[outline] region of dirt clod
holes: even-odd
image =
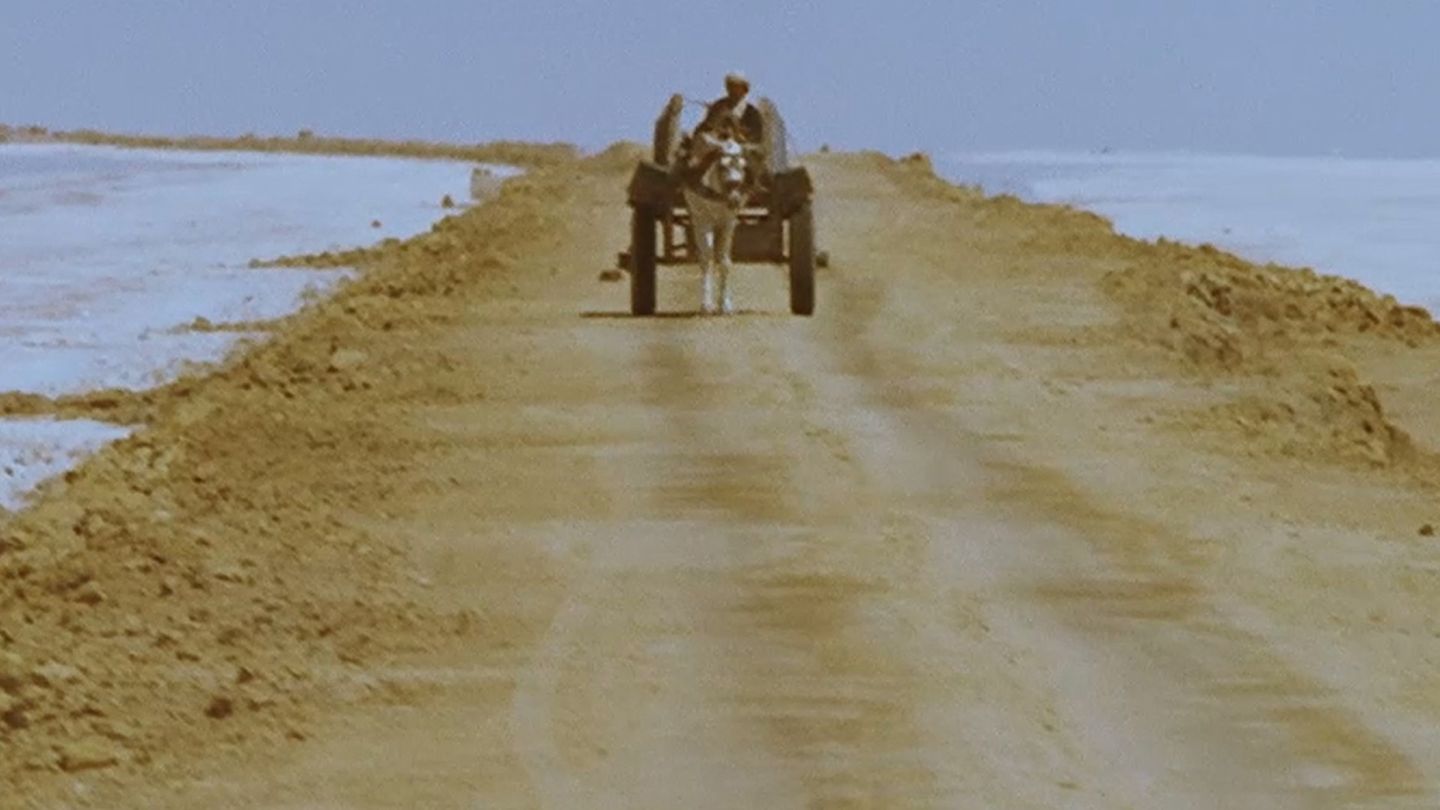
[[[80,682],[83,676],[77,668],[53,661],[35,669],[30,675],[34,684],[44,689],[59,690],[66,686]]]
[[[23,658],[13,652],[0,652],[0,692],[17,693],[28,679],[28,671]]]
[[[218,720],[227,718],[234,714],[235,708],[235,704],[232,698],[222,695],[215,695],[207,705],[204,711],[205,716]]]
[[[82,586],[74,592],[72,597],[74,601],[80,604],[90,606],[96,606],[106,601],[106,597],[104,593],[97,584],[93,582],[89,582]]]
[[[65,743],[58,747],[57,765],[66,773],[74,773],[108,768],[117,765],[121,760],[122,750],[113,742],[100,737],[89,737]]]
[[[0,719],[20,708],[21,702],[19,698],[7,692],[0,692]]]

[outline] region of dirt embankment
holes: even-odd
[[[198,151],[243,151],[452,160],[509,165],[524,168],[540,168],[578,159],[580,152],[574,145],[559,143],[546,144],[514,141],[496,141],[470,145],[429,142],[416,140],[404,141],[326,136],[303,131],[293,136],[164,136],[109,133],[92,130],[56,131],[37,126],[15,127],[0,124],[0,142],[55,143]]]
[[[1350,280],[1302,269],[1257,265],[1209,246],[1194,248],[1163,241],[1138,248],[1128,266],[1106,278],[1107,289],[1125,306],[1136,333],[1171,350],[1201,374],[1251,376],[1268,382],[1264,392],[1249,392],[1210,411],[1207,419],[1265,451],[1385,466],[1419,464],[1410,437],[1389,419],[1375,391],[1343,350],[1341,340],[1365,336],[1410,347],[1436,343],[1440,328],[1422,308],[1403,305],[1390,296],[1379,295]],[[1427,463],[1414,468],[1428,475],[1437,471]],[[1207,418],[1192,420],[1202,427]]]
[[[1203,380],[1223,391],[1221,404],[1176,417],[1176,427],[1207,433],[1243,455],[1261,454],[1369,467],[1398,468],[1440,487],[1440,465],[1430,454],[1417,451],[1410,436],[1390,418],[1365,369],[1365,348],[1376,342],[1401,349],[1440,346],[1440,327],[1422,307],[1406,305],[1348,279],[1301,268],[1251,262],[1210,245],[1192,246],[1164,239],[1149,242],[1119,235],[1105,218],[1065,206],[1027,204],[1011,196],[986,197],[977,189],[952,185],[937,177],[926,155],[902,158],[908,190],[957,204],[971,213],[977,227],[1020,228],[1022,250],[1054,257],[1050,270],[1088,275],[1103,267],[1100,286],[1120,308],[1121,319],[1103,329],[1107,339],[1121,339],[1159,351],[1172,371]],[[1155,353],[1135,354],[1136,367],[1154,369]]]
[[[309,718],[326,706],[383,694],[388,687],[359,668],[396,652],[423,649],[467,627],[467,617],[429,613],[413,599],[420,588],[401,548],[366,528],[367,517],[403,508],[395,488],[426,448],[406,445],[390,428],[416,406],[452,396],[451,358],[412,351],[413,336],[444,327],[512,256],[560,232],[552,201],[564,194],[568,165],[555,160],[566,151],[527,146],[515,152],[438,148],[433,155],[558,165],[509,182],[494,201],[438,223],[429,234],[363,257],[364,273],[330,298],[275,324],[269,342],[240,353],[213,372],[145,393],[101,392],[55,400],[14,394],[0,396],[0,411],[8,415],[50,414],[141,424],[141,429],[45,488],[33,507],[0,523],[0,781],[3,806],[59,773],[100,769],[112,776],[165,773],[194,753],[304,739]]]
[[[1299,268],[1251,262],[1210,245],[1190,246],[1163,239],[1147,242],[1118,235],[1104,218],[1064,207],[1027,205],[1013,198],[1001,197],[977,202],[981,210],[1026,222],[1034,231],[1025,248],[1064,256],[1067,263],[1109,267],[1100,284],[1121,309],[1122,319],[1111,328],[1114,335],[1162,351],[1178,371],[1227,389],[1222,404],[1177,418],[1177,427],[1209,434],[1242,454],[1263,454],[1404,470],[1440,487],[1440,467],[1430,455],[1416,451],[1410,436],[1392,421],[1357,355],[1356,340],[1387,343],[1402,349],[1440,344],[1440,327],[1423,308],[1406,305],[1348,279]]]

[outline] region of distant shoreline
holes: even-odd
[[[238,136],[167,136],[109,133],[87,129],[67,131],[53,130],[38,126],[15,126],[0,124],[0,143],[52,143],[198,151],[240,151],[326,155],[397,157],[436,160],[455,160],[508,165],[530,169],[554,165],[577,159],[581,153],[578,147],[567,143],[533,143],[505,140],[474,144],[453,144],[413,140],[398,141],[316,135],[308,130],[302,130],[294,136],[260,136],[249,134]]]

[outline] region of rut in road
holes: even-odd
[[[405,427],[430,454],[410,483],[414,501],[375,528],[409,539],[438,604],[473,610],[476,628],[455,649],[383,674],[416,692],[385,707],[359,707],[278,776],[232,774],[158,806],[393,807],[811,807],[1142,808],[1419,806],[1426,780],[1409,759],[1266,639],[1231,619],[1235,605],[1194,576],[1183,534],[1097,506],[1061,472],[1017,451],[1016,422],[1047,396],[1029,355],[1008,341],[1017,321],[1046,319],[1046,307],[1095,307],[1063,286],[1027,301],[1010,272],[1024,242],[998,221],[982,228],[951,199],[912,179],[915,168],[866,155],[816,158],[821,236],[833,255],[814,320],[785,317],[783,276],[760,269],[737,272],[743,316],[725,319],[592,317],[625,310],[624,291],[576,272],[611,254],[625,231],[622,164],[583,163],[534,193],[565,212],[565,225],[506,266],[499,292],[425,338],[461,357],[452,404],[418,407]],[[680,271],[661,280],[662,310],[693,306],[695,279]]]

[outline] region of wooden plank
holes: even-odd
[[[653,162],[661,166],[672,166],[675,160],[682,134],[681,125],[681,117],[684,101],[680,94],[674,94],[670,99],[658,118],[655,125],[653,140]]]
[[[761,98],[755,105],[764,120],[764,147],[766,158],[768,174],[777,175],[790,169],[788,149],[788,135],[785,123],[776,106],[769,98]]]

